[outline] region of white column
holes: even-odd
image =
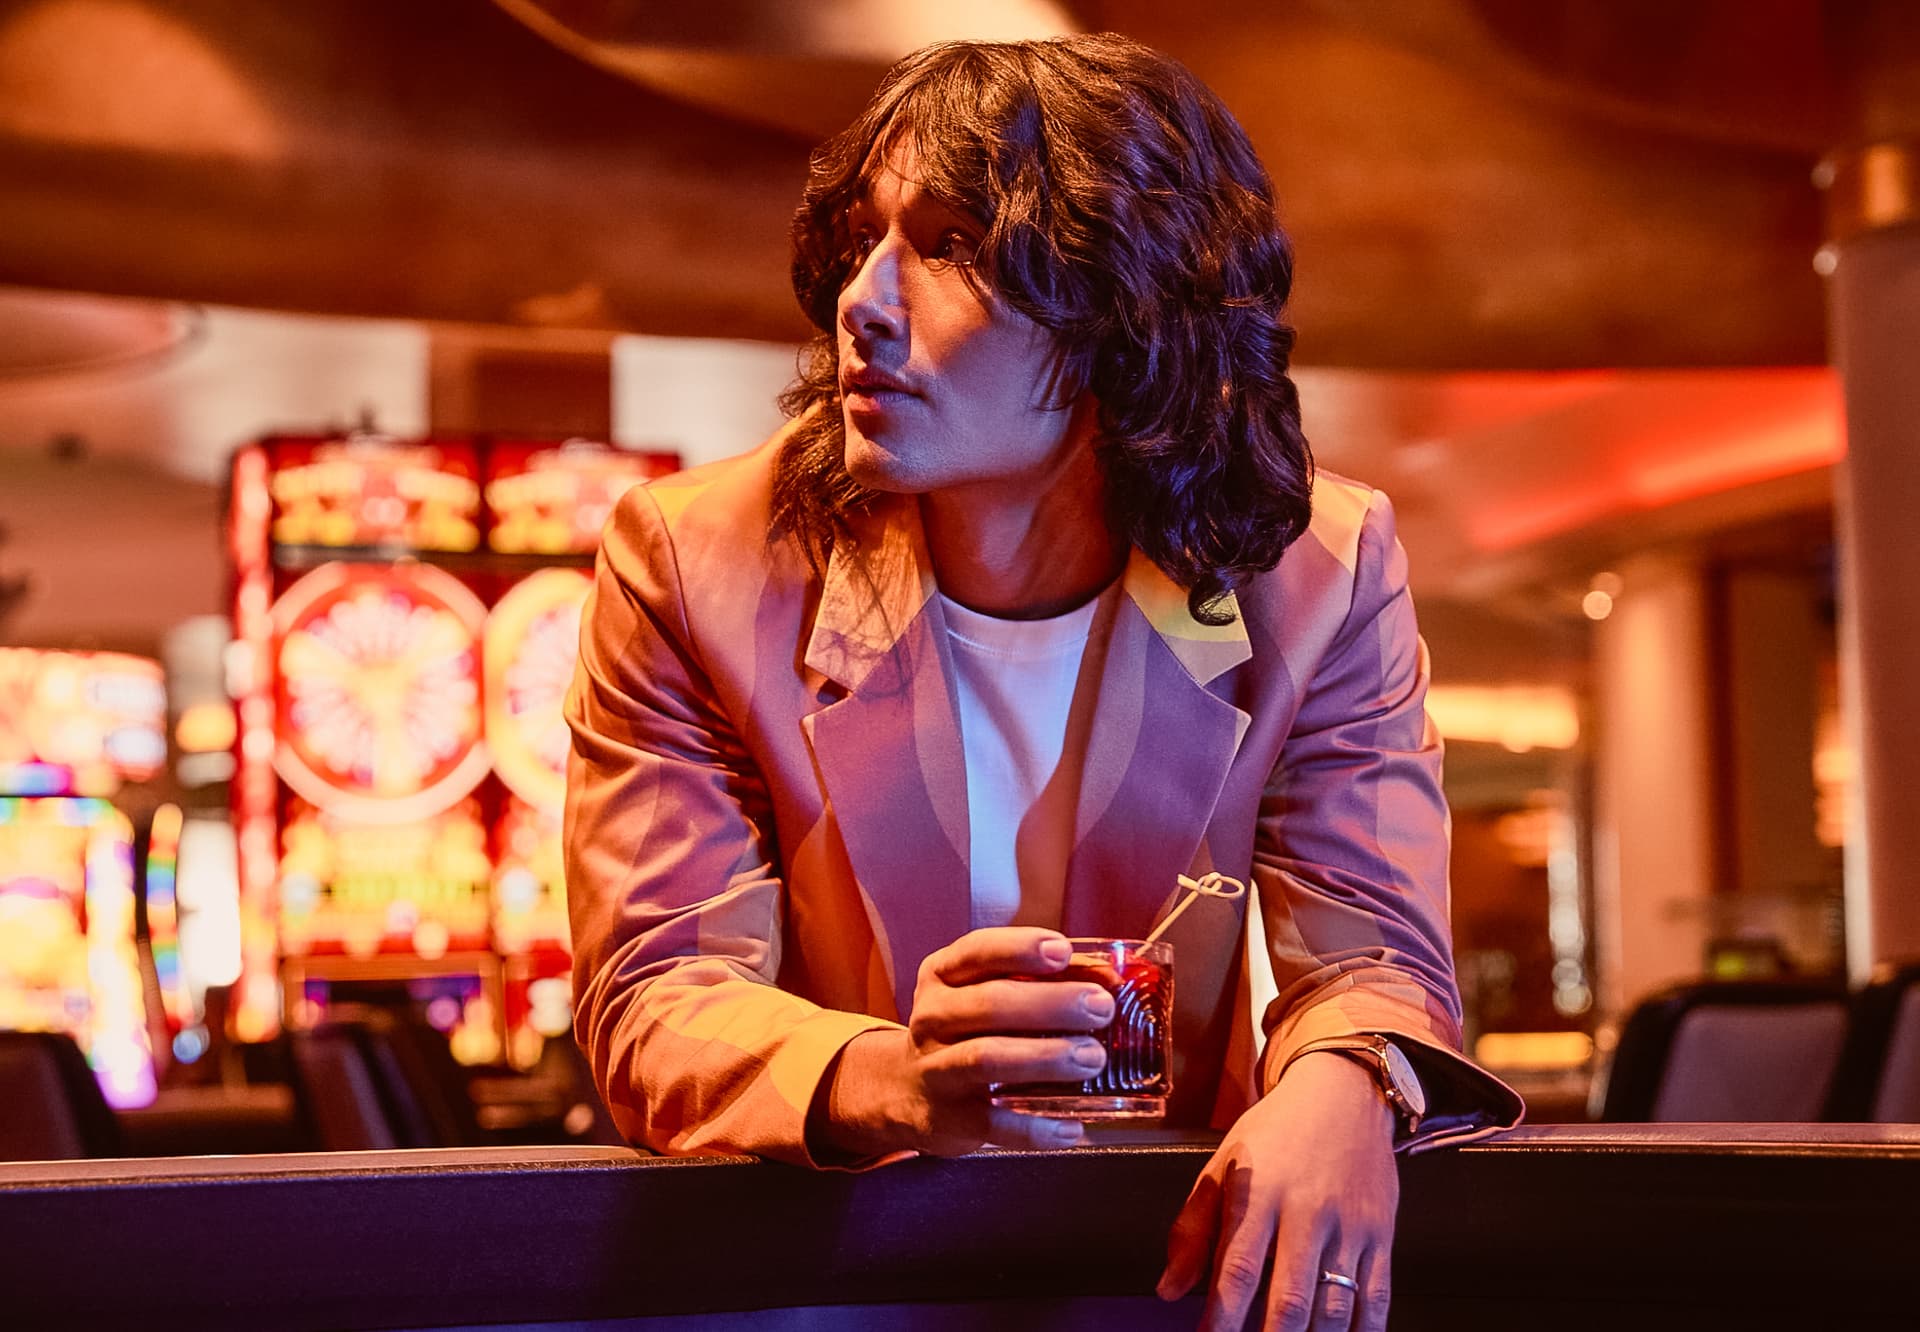
[[[1915,682],[1920,663],[1920,140],[1904,140],[1837,154],[1821,167],[1828,192],[1830,242],[1820,257],[1828,275],[1831,344],[1844,389],[1848,445],[1836,488],[1841,574],[1842,697],[1847,729],[1859,762],[1859,786],[1847,851],[1848,969],[1858,980],[1880,960],[1920,956],[1920,689]]]
[[[1646,993],[1672,982],[1697,978],[1703,970],[1714,870],[1707,592],[1697,561],[1677,556],[1648,554],[1617,568],[1622,583],[1610,616],[1595,626],[1594,901],[1596,995],[1601,1016],[1620,1018]]]

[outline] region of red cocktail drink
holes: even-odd
[[[1173,1001],[1173,948],[1166,942],[1100,938],[1072,938],[1073,954],[1066,970],[1038,981],[1092,981],[1114,995],[1115,1011],[1112,1023],[1096,1034],[1106,1050],[1106,1065],[1099,1074],[1083,1082],[1002,1084],[991,1093],[994,1105],[1036,1115],[1087,1120],[1150,1119],[1162,1118],[1171,1089],[1170,1066]]]

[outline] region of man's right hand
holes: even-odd
[[[918,974],[911,1017],[906,1028],[870,1031],[856,1038],[840,1053],[824,1103],[825,1122],[813,1126],[822,1142],[852,1156],[869,1157],[905,1149],[945,1156],[964,1154],[988,1142],[1010,1147],[1058,1147],[1082,1140],[1079,1122],[1038,1117],[992,1107],[988,1088],[997,1083],[1082,1082],[1105,1066],[1102,1045],[1091,1035],[1112,1021],[1113,997],[1091,982],[1030,983],[1064,970],[1072,952],[1065,937],[1052,930],[1014,926],[974,930],[927,957]]]

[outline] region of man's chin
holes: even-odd
[[[848,475],[863,488],[881,493],[908,494],[918,493],[927,487],[916,482],[911,469],[904,461],[873,441],[849,433],[844,459]]]

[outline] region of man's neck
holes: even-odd
[[[1103,486],[1090,447],[1077,448],[1060,468],[1034,482],[959,488],[920,496],[920,510],[936,578],[942,593],[969,609],[1006,619],[1041,619],[1064,613],[1093,598],[1116,578],[1127,560],[1127,542],[1111,532],[1105,515]]]

